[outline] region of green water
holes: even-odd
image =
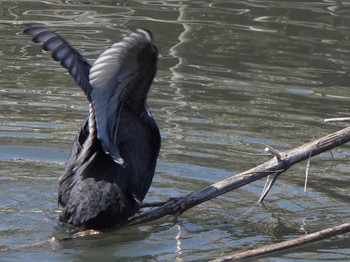
[[[259,181],[197,206],[181,215],[178,226],[173,226],[171,216],[147,224],[79,239],[49,243],[48,239],[71,236],[71,228],[60,225],[57,221],[59,213],[56,196],[58,177],[62,174],[69,152],[72,139],[88,113],[88,107],[84,95],[64,69],[21,33],[23,23],[35,21],[45,23],[59,32],[91,61],[124,34],[139,27],[151,30],[160,53],[159,69],[149,97],[149,105],[161,131],[162,146],[155,178],[147,197],[147,201],[158,201],[185,194],[249,169],[269,159],[263,152],[266,145],[284,151],[343,128],[347,125],[323,123],[324,118],[349,116],[350,88],[349,74],[350,62],[350,5],[346,2],[334,1],[109,1],[1,1],[0,40],[0,194],[0,261],[82,261],[203,261],[269,244],[278,242],[347,222],[349,211],[349,146],[344,146],[312,159],[307,193],[303,192],[306,163],[300,163],[281,176],[262,206],[256,204],[265,181]],[[269,255],[260,261],[287,261],[350,260],[349,236],[343,235],[310,245]]]

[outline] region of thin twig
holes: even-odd
[[[277,180],[277,179],[282,172],[278,172],[274,174],[273,173],[272,178],[270,182],[268,182],[270,175],[268,177],[262,193],[258,201],[258,203],[259,203],[263,202],[269,192],[274,184]]]
[[[311,157],[312,156],[310,156],[307,161],[305,175],[304,190],[305,193],[307,190],[308,176],[310,167]],[[311,155],[311,152],[310,153]]]

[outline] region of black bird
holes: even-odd
[[[89,115],[74,139],[70,157],[63,175],[59,178],[58,202],[63,208],[60,221],[87,229],[112,227],[124,222],[142,207],[142,202],[151,184],[154,174],[158,155],[160,148],[160,135],[158,127],[147,106],[146,99],[151,85],[156,73],[158,54],[157,49],[152,42],[152,33],[144,29],[139,29],[123,37],[120,42],[114,44],[100,55],[92,65],[76,50],[58,34],[52,31],[42,24],[28,24],[24,32],[32,36],[34,42],[43,44],[42,48],[46,51],[51,51],[53,59],[61,62],[85,93],[88,101],[90,110]]]

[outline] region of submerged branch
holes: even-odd
[[[350,232],[350,223],[346,223],[344,224],[306,235],[295,239],[289,240],[255,249],[227,256],[212,260],[212,262],[216,262],[233,261],[238,260],[255,257],[260,255],[264,255],[269,253],[291,248],[296,247],[301,245],[318,241],[334,236],[345,233]]]
[[[144,223],[155,220],[167,215],[173,215],[177,216],[189,209],[199,204],[252,182],[268,175],[285,171],[295,164],[314,156],[346,143],[350,141],[350,126],[337,132],[328,135],[283,153],[282,152],[280,158],[275,157],[268,161],[254,168],[211,185],[205,188],[175,199],[171,199],[161,206],[144,212],[131,218],[129,221],[121,226],[122,227]]]

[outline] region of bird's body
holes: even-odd
[[[86,228],[107,228],[123,223],[139,209],[153,179],[160,146],[160,136],[158,128],[146,104],[147,95],[156,71],[157,51],[153,44],[150,32],[143,30],[139,30],[124,37],[120,42],[113,45],[99,56],[97,60],[91,65],[61,37],[40,24],[29,24],[24,32],[33,36],[33,41],[43,43],[43,50],[51,51],[54,59],[59,61],[67,69],[86,94],[90,107],[90,115],[82,126],[73,142],[71,154],[64,173],[59,180],[58,201],[63,208],[60,220],[78,226]]]

